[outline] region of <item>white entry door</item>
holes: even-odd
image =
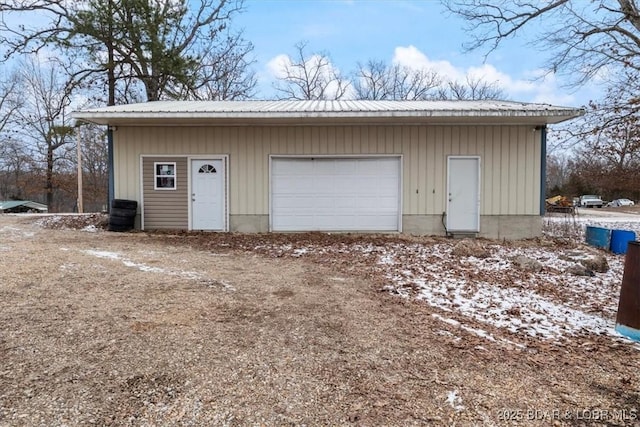
[[[446,217],[447,230],[451,232],[478,232],[480,220],[480,158],[476,156],[450,156],[448,159],[448,193]]]
[[[195,230],[215,230],[224,231],[225,227],[225,180],[224,161],[220,159],[213,160],[209,159],[193,159],[191,162],[191,213],[192,217],[191,228]]]

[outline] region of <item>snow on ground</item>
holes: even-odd
[[[610,272],[598,274],[594,277],[581,277],[568,275],[565,270],[570,262],[560,258],[562,254],[551,248],[506,248],[497,244],[486,246],[490,253],[487,258],[465,257],[456,257],[451,254],[453,244],[442,244],[430,246],[411,245],[380,256],[380,265],[385,267],[389,283],[386,288],[401,295],[414,297],[446,312],[464,316],[485,324],[506,330],[511,333],[557,341],[565,337],[588,333],[601,334],[614,334],[612,327],[617,309],[617,291],[621,281],[622,265],[620,257],[608,256]],[[536,273],[517,270],[512,259],[519,255],[541,262],[542,270]]]
[[[222,286],[225,290],[234,291],[235,289],[232,285],[220,280],[209,280],[199,272],[195,271],[190,271],[180,270],[150,266],[144,263],[136,262],[128,258],[124,257],[120,254],[115,252],[95,250],[85,250],[81,252],[99,258],[119,261],[127,267],[136,269],[141,271],[185,278],[202,282],[209,282],[212,284],[217,284]]]
[[[577,215],[551,215],[543,218],[543,234],[548,237],[563,238],[567,245],[548,244],[543,241],[515,244],[478,240],[485,254],[481,256],[465,256],[455,253],[456,240],[438,239],[422,243],[381,239],[366,243],[356,239],[347,242],[333,241],[318,244],[302,239],[289,242],[267,239],[245,247],[250,250],[269,253],[274,256],[307,257],[342,259],[364,267],[386,281],[384,289],[395,295],[420,300],[436,309],[435,319],[490,341],[510,345],[521,345],[509,337],[559,342],[578,336],[585,337],[596,335],[620,339],[614,328],[625,257],[588,247],[584,243],[584,231],[587,225],[633,231],[640,237],[640,215],[597,210],[579,210]],[[199,273],[164,269],[133,261],[118,254],[87,250],[88,255],[118,261],[129,267],[145,271],[199,279]],[[609,269],[605,272],[594,272],[592,276],[577,276],[567,271],[578,264],[579,259],[595,255],[605,256]],[[518,257],[537,263],[538,268],[528,270],[519,265]],[[488,329],[505,332],[502,337]]]
[[[461,404],[462,400],[460,396],[459,395],[457,390],[451,390],[447,395],[446,402],[457,412],[458,412],[465,409],[465,407]]]
[[[600,227],[619,230],[627,230],[636,232],[636,239],[640,238],[640,215],[624,214],[608,211],[602,211],[595,209],[588,209],[594,213],[579,211],[578,215],[558,215],[545,217],[543,221],[543,228],[548,235],[568,237],[584,240],[586,226]]]
[[[572,337],[607,336],[616,339],[622,338],[614,329],[624,265],[624,257],[583,245],[585,225],[591,225],[630,230],[640,233],[640,216],[631,216],[551,218],[544,218],[545,234],[550,237],[566,237],[575,242],[578,247],[539,244],[507,245],[491,241],[480,241],[487,253],[485,257],[461,256],[454,254],[455,241],[443,240],[432,243],[340,244],[329,246],[293,246],[289,244],[272,247],[282,255],[295,257],[336,255],[348,253],[358,258],[374,259],[373,268],[386,277],[385,290],[405,298],[415,298],[439,310],[435,318],[490,341],[514,344],[511,340],[498,338],[476,325],[486,325],[527,340],[535,339],[559,343]],[[577,276],[567,271],[583,257],[604,256],[609,267],[608,272],[594,272],[592,276]],[[537,261],[540,271],[522,269],[515,260],[519,257]]]

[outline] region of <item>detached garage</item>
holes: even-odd
[[[143,229],[174,229],[255,232],[325,231],[388,232],[440,235],[464,234],[493,238],[519,238],[540,235],[544,201],[544,160],[546,156],[546,126],[581,116],[582,109],[497,101],[167,101],[100,108],[73,113],[77,119],[109,126],[113,172],[109,197],[138,200],[139,209],[138,226]]]

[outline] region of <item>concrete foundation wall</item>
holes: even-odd
[[[500,240],[504,239],[511,240],[536,237],[542,234],[542,218],[536,215],[526,216],[517,216],[481,216],[480,223],[481,223],[479,237]],[[442,236],[446,235],[441,215],[404,215],[402,219],[403,223],[403,233],[414,235],[431,235]],[[230,232],[256,233],[269,231],[269,215],[230,215]]]
[[[442,223],[442,215],[403,215],[402,220],[402,232],[406,234],[417,235],[438,235],[445,236],[445,229]]]
[[[480,231],[476,236],[491,239],[503,239],[512,240],[537,237],[541,235],[542,231],[542,220],[540,216],[536,215],[484,215],[480,217]],[[417,235],[431,235],[444,236],[446,234],[441,215],[403,215],[403,233]]]
[[[269,232],[269,215],[230,215],[229,219],[230,225],[229,229],[231,232],[254,233]]]
[[[508,216],[481,216],[480,223],[480,230],[479,237],[495,239],[506,239],[511,240],[538,237],[542,235],[542,218],[537,215]]]

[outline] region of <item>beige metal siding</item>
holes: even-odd
[[[144,225],[145,229],[188,229],[188,182],[187,159],[183,157],[142,157],[143,169],[143,197]],[[176,162],[176,190],[154,190],[154,162]]]
[[[403,215],[442,214],[446,205],[446,185],[447,179],[446,160],[448,155],[477,155],[481,157],[481,215],[538,215],[540,188],[540,132],[529,126],[409,126],[374,125],[370,126],[257,126],[233,127],[119,127],[115,134],[116,184],[116,197],[139,199],[139,160],[141,155],[201,155],[206,154],[229,155],[229,206],[231,215],[267,215],[269,208],[269,155],[316,155],[403,154]]]

